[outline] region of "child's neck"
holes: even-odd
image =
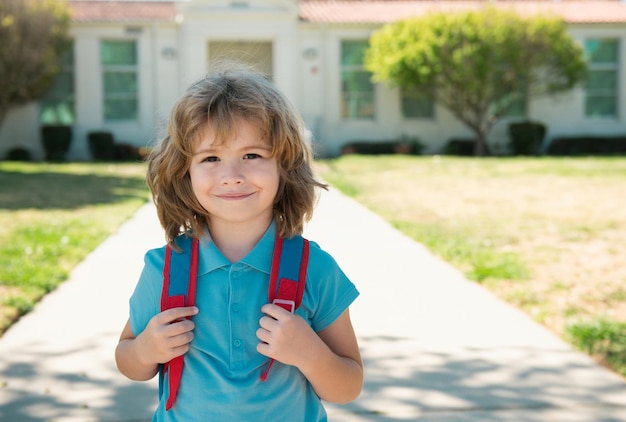
[[[214,224],[210,225],[211,238],[222,253],[232,263],[239,261],[247,255],[256,245],[265,233],[271,222],[271,220],[265,224],[245,225],[234,225]]]

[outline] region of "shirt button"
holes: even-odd
[[[233,341],[233,345],[236,347],[240,347],[241,345],[241,340],[237,339]]]
[[[240,305],[238,304],[233,304],[232,307],[232,311],[235,312],[239,312],[240,308]]]
[[[240,272],[233,272],[232,275],[233,278],[236,279],[240,277]]]

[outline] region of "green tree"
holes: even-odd
[[[70,44],[69,33],[70,11],[66,0],[0,0],[0,128],[10,108],[39,99],[51,85],[60,69],[60,56]]]
[[[560,18],[547,16],[522,17],[513,12],[489,6],[479,11],[460,13],[432,13],[420,18],[411,18],[386,25],[373,34],[365,58],[366,67],[373,73],[375,81],[385,81],[404,88],[416,88],[447,109],[476,134],[475,155],[489,155],[487,137],[496,122],[517,100],[546,95],[551,95],[570,90],[585,78],[587,66],[582,48],[568,34],[564,23]]]

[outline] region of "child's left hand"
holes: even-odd
[[[257,352],[282,363],[298,367],[311,359],[315,359],[315,352],[321,345],[323,348],[323,342],[308,324],[300,316],[293,314],[277,305],[267,304],[260,309],[265,315],[260,320],[260,326],[256,334],[261,342],[257,346]]]
[[[260,327],[257,331],[257,336],[261,342],[257,346],[258,352],[279,362],[297,367],[308,380],[320,398],[330,402],[345,403],[357,397],[361,390],[363,382],[363,366],[357,342],[350,319],[348,309],[329,326],[318,333],[313,330],[304,319],[274,304],[266,304],[260,309],[265,315],[260,320]]]

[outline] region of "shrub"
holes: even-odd
[[[351,153],[367,155],[400,154],[406,154],[419,155],[423,149],[423,144],[416,138],[412,137],[410,138],[404,136],[398,139],[377,141],[354,141],[343,145],[341,149],[341,154],[351,154]]]
[[[526,121],[527,122],[511,123],[508,128],[508,131],[510,139],[510,144],[511,150],[514,155],[538,155],[544,140],[546,133],[546,127],[544,124],[536,122]]]
[[[23,147],[14,147],[7,151],[6,156],[6,160],[11,161],[32,161],[32,156],[30,150]]]
[[[128,143],[114,143],[114,157],[116,161],[142,161],[144,158],[140,151],[140,149]]]
[[[447,155],[470,156],[474,155],[475,144],[477,142],[473,139],[457,138],[453,138],[448,141],[445,146],[443,153]]]
[[[72,127],[67,125],[45,125],[41,127],[41,138],[45,153],[45,161],[65,161],[66,156],[71,144],[72,138]]]
[[[564,137],[554,138],[548,147],[546,153],[550,155],[620,155],[626,153],[626,136],[592,136]]]
[[[400,139],[394,142],[394,152],[401,154],[420,155],[422,153],[424,146],[419,140],[418,138],[414,137],[402,136]]]
[[[346,144],[342,146],[342,154],[354,153],[359,154],[368,155],[395,154],[395,144],[390,141],[355,141]]]
[[[112,133],[104,131],[97,131],[88,133],[88,144],[91,155],[94,160],[101,161],[113,161],[115,157],[115,145]]]

